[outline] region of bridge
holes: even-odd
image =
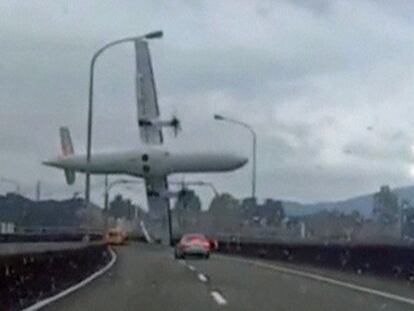
[[[176,260],[170,247],[131,241],[127,245],[110,249],[102,242],[73,241],[69,242],[3,243],[0,248],[0,262],[3,274],[2,285],[4,290],[12,272],[20,272],[20,282],[27,287],[27,292],[36,292],[30,287],[37,286],[46,292],[36,298],[25,295],[19,298],[20,304],[8,305],[10,310],[174,310],[323,310],[410,310],[414,307],[413,290],[409,275],[402,271],[399,275],[367,268],[375,262],[367,263],[355,258],[354,264],[361,263],[361,269],[349,266],[335,267],[333,255],[319,266],[300,259],[300,252],[291,247],[289,260],[263,255],[263,244],[256,244],[256,254],[251,246],[239,241],[238,247],[220,242],[221,252],[214,253],[208,261],[192,258]],[[22,272],[30,270],[30,275],[42,274],[42,282],[30,283],[30,279]],[[320,245],[310,245],[307,251],[324,255]],[[386,260],[379,258],[377,260],[393,265]],[[20,262],[22,269],[16,267],[16,261]],[[16,291],[22,293],[22,288],[15,287]],[[30,265],[37,261],[39,265]],[[372,254],[373,250],[365,249]]]
[[[277,262],[243,258],[216,254],[209,260],[174,260],[170,249],[159,245],[139,244],[134,243],[128,246],[115,249],[117,261],[105,275],[74,293],[50,305],[45,310],[192,310],[319,310],[413,310],[412,288],[397,281],[369,276],[356,275]]]
[[[14,234],[11,226],[4,226],[4,231],[11,231],[0,236],[0,310],[173,310],[334,310],[412,310],[414,306],[413,292],[414,272],[414,244],[396,246],[391,244],[369,245],[353,245],[320,241],[275,241],[253,240],[252,236],[218,239],[218,249],[209,260],[192,259],[178,260],[174,258],[172,248],[162,244],[131,241],[125,246],[112,248],[103,241],[103,233],[87,231],[61,232],[41,228],[22,230],[21,234]],[[138,36],[121,38],[104,45],[93,54],[90,66],[86,155],[75,155],[68,127],[60,127],[61,154],[42,163],[63,170],[67,184],[74,184],[76,173],[86,173],[85,205],[90,211],[85,212],[85,223],[89,223],[92,216],[90,200],[90,174],[118,174],[138,177],[144,180],[152,224],[152,232],[157,231],[154,241],[173,242],[170,203],[169,198],[180,195],[168,189],[168,176],[172,174],[228,172],[244,167],[248,159],[242,155],[211,150],[207,152],[191,152],[185,148],[179,152],[162,146],[164,141],[163,127],[171,127],[175,136],[180,128],[180,120],[173,115],[169,120],[161,119],[148,44],[148,40],[162,37],[161,30]],[[142,145],[139,150],[116,151],[110,154],[94,152],[92,157],[92,142],[94,70],[97,57],[109,48],[122,43],[133,43],[135,50],[136,73],[135,86],[138,127]],[[215,114],[214,119],[240,125],[252,133],[252,204],[256,197],[256,133],[250,125],[239,120]],[[22,201],[21,218],[30,218],[31,209]],[[106,177],[105,192],[105,212],[108,212],[109,185]],[[298,223],[302,238],[306,237],[304,224]],[[20,192],[19,184],[10,179],[2,180],[16,185],[16,193]],[[143,233],[149,241],[147,230],[142,226]],[[37,187],[37,200],[40,196],[40,183]],[[168,224],[168,239],[166,233],[164,223]],[[74,119],[80,117],[73,112]],[[399,218],[405,218],[401,211]]]

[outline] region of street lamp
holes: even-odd
[[[120,179],[113,181],[110,183],[108,183],[108,175],[105,175],[105,179],[104,200],[104,204],[105,224],[104,226],[106,231],[108,228],[108,220],[109,200],[109,192],[114,186],[122,184],[140,184],[143,182],[140,180],[136,180]],[[135,211],[135,216],[137,213],[137,211]]]
[[[255,132],[251,126],[241,121],[234,119],[222,116],[222,115],[215,114],[213,119],[220,121],[224,121],[232,123],[237,124],[249,130],[249,131],[252,135],[253,140],[252,149],[252,160],[253,158],[252,165],[252,198],[256,198],[256,152],[257,154],[256,148],[256,144],[257,136]]]
[[[161,38],[163,35],[163,31],[154,31],[141,36],[129,37],[110,42],[105,45],[97,51],[96,51],[91,60],[90,66],[89,89],[88,115],[87,122],[87,153],[86,158],[89,165],[91,157],[92,135],[92,128],[93,106],[93,94],[94,72],[95,64],[98,57],[100,55],[109,48],[122,43],[129,42],[136,42],[141,40]],[[85,188],[85,201],[88,206],[90,197],[90,175],[89,171],[86,171]]]
[[[140,184],[143,182],[140,180],[136,180],[120,179],[113,181],[112,182],[108,184],[107,181],[107,174],[105,177],[105,195],[104,210],[107,211],[108,211],[109,191],[115,186],[121,184]]]

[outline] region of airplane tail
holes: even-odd
[[[70,156],[74,154],[74,150],[70,134],[69,128],[65,127],[61,127],[60,130],[61,147],[62,157],[66,157]],[[65,169],[64,172],[67,184],[72,185],[75,181],[75,173],[73,170]]]

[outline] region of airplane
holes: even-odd
[[[68,127],[60,127],[61,151],[61,156],[42,162],[48,166],[63,169],[67,184],[73,184],[75,180],[75,173],[106,174],[124,174],[144,179],[146,188],[149,211],[159,223],[165,223],[165,218],[170,207],[167,176],[174,173],[192,173],[221,172],[232,171],[242,167],[247,163],[248,159],[242,156],[223,152],[200,152],[196,153],[184,152],[175,152],[163,148],[163,127],[173,127],[175,134],[181,128],[180,121],[175,117],[166,121],[160,119],[160,115],[149,49],[147,41],[141,40],[135,42],[136,60],[136,80],[137,118],[140,136],[145,148],[138,150],[131,150],[108,153],[92,153],[90,161],[87,161],[86,155],[75,155]]]

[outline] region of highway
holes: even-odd
[[[303,268],[272,262],[249,260],[219,255],[213,255],[210,260],[188,259],[174,261],[171,250],[159,245],[132,244],[116,249],[117,261],[113,267],[102,276],[79,290],[47,306],[44,310],[158,310],[296,310],[318,311],[347,310],[414,310],[413,288],[397,281],[383,280],[365,276],[349,275],[337,272],[308,269],[304,272]]]

